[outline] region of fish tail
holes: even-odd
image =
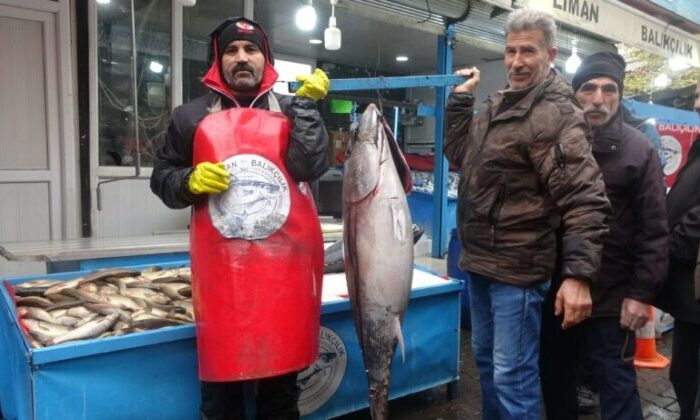
[[[370,415],[372,420],[384,420],[388,419],[388,413],[389,409],[388,404],[388,388],[385,386],[381,386],[376,388],[370,387]]]
[[[401,352],[402,360],[405,364],[405,347],[404,340],[402,335],[400,319],[398,315],[395,315],[394,320],[394,334],[397,340],[400,351]]]

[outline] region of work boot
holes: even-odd
[[[578,414],[591,414],[595,412],[599,404],[598,396],[596,392],[587,387],[583,385],[577,387],[577,396]]]

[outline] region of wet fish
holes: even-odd
[[[60,283],[60,281],[44,279],[36,279],[13,285],[16,296],[43,296],[43,293],[50,287]]]
[[[137,270],[126,268],[109,268],[95,271],[85,276],[83,282],[91,282],[111,278],[131,277],[140,275],[142,273]]]
[[[99,303],[104,303],[107,301],[103,297],[95,293],[92,293],[84,290],[78,289],[64,289],[61,293],[75,298],[84,301],[82,302]]]
[[[410,191],[411,181],[407,164],[375,105],[370,104],[363,113],[359,126],[351,139],[344,167],[343,190],[344,247],[346,275],[352,310],[368,378],[370,414],[376,420],[388,418],[388,396],[392,362],[397,343],[404,354],[401,322],[409,300],[413,269],[413,236],[411,219],[406,199],[406,192]]]
[[[44,296],[47,296],[55,294],[60,294],[64,290],[69,289],[73,289],[79,286],[83,282],[84,278],[79,276],[78,278],[71,280],[59,283],[50,287],[44,292]]]
[[[188,296],[182,295],[180,291],[191,287],[189,283],[182,283],[170,282],[168,283],[156,283],[158,289],[168,297],[173,300],[183,300]]]
[[[17,306],[29,306],[42,308],[46,309],[53,305],[52,301],[43,297],[37,296],[26,296],[24,297],[19,297],[16,301]]]
[[[90,311],[104,315],[116,314],[119,316],[119,320],[127,323],[131,321],[131,317],[128,312],[114,305],[107,303],[86,303],[85,308]]]
[[[163,270],[158,267],[153,267],[141,273],[132,269],[118,268],[97,271],[81,277],[64,281],[41,279],[24,282],[15,286],[15,300],[19,317],[31,347],[37,348],[79,339],[118,336],[128,333],[194,322],[191,298],[191,269],[186,267]],[[114,317],[116,322],[107,322]]]
[[[44,309],[36,307],[28,307],[24,306],[18,308],[18,315],[22,318],[30,318],[47,322],[57,324],[58,322],[51,314]]]
[[[51,311],[63,309],[69,309],[74,307],[83,305],[84,301],[81,299],[70,298],[70,300],[66,300],[55,303],[45,309],[47,309],[47,311]]]
[[[29,318],[30,319],[22,319],[22,322],[26,327],[30,334],[44,345],[47,345],[55,338],[70,332],[68,328],[64,326],[37,320]]]
[[[54,345],[70,341],[92,338],[94,338],[100,335],[112,327],[115,323],[118,317],[118,314],[112,314],[105,317],[93,320],[67,333],[50,340],[49,344]]]

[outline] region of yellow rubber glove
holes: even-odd
[[[208,193],[211,194],[217,194],[227,190],[229,187],[229,174],[224,167],[222,162],[215,163],[207,162],[200,162],[191,174],[188,181],[188,187],[191,193],[196,194]]]
[[[327,95],[330,83],[328,77],[321,69],[317,68],[312,75],[301,75],[296,77],[296,80],[302,83],[302,86],[294,93],[298,96],[305,96],[317,101],[324,98]]]

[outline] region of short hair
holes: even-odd
[[[548,49],[555,47],[555,40],[557,32],[556,24],[552,16],[544,12],[527,8],[522,8],[514,11],[509,14],[505,24],[505,34],[507,38],[509,33],[539,30],[543,33],[544,46]]]

